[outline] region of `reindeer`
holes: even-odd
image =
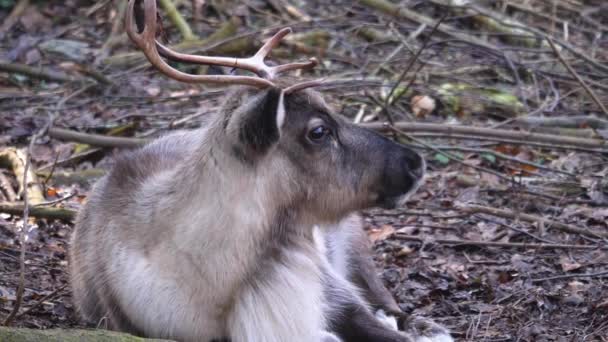
[[[276,76],[286,71],[314,67],[316,60],[270,67],[263,61],[290,29],[279,30],[254,56],[246,59],[185,55],[173,51],[156,41],[156,0],[144,0],[143,23],[134,23],[135,0],[130,1],[126,16],[126,31],[155,67],[168,76],[181,81],[237,85],[227,96],[223,108],[198,130],[169,134],[142,148],[118,157],[109,173],[96,184],[77,219],[71,242],[70,266],[73,295],[77,310],[87,321],[140,336],[188,341],[280,342],[291,341],[359,341],[452,342],[447,329],[421,317],[407,317],[399,331],[396,318],[402,311],[376,274],[358,210],[374,206],[394,207],[402,205],[408,195],[416,190],[424,176],[425,162],[418,154],[378,134],[353,125],[331,111],[318,92],[311,90],[319,81],[283,85]],[[199,64],[229,66],[254,72],[256,76],[217,75],[189,75],[172,68],[160,57]]]

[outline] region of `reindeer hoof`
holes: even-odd
[[[384,310],[380,309],[376,311],[375,315],[378,320],[384,325],[389,328],[398,331],[398,321],[396,317],[386,313]]]
[[[405,323],[405,331],[414,337],[414,342],[454,342],[454,340],[447,329],[441,325],[437,324],[433,320],[416,316],[411,316]]]

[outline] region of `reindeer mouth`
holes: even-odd
[[[420,176],[416,175],[412,175],[411,186],[409,190],[404,193],[402,192],[398,194],[389,194],[385,193],[379,195],[378,200],[378,204],[381,208],[388,209],[393,209],[403,207],[411,195],[415,193],[424,183],[425,177],[424,171]],[[422,169],[425,170],[426,168],[426,163],[424,163]]]

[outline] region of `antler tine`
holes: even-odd
[[[272,80],[279,74],[288,71],[299,69],[308,69],[315,66],[319,63],[315,58],[311,58],[309,61],[292,63],[275,66],[269,66],[265,64],[264,60],[273,48],[277,46],[284,37],[291,32],[291,28],[284,28],[279,31],[262,46],[252,57],[246,58],[215,57],[194,55],[177,52],[156,41],[156,47],[160,54],[165,57],[175,61],[186,62],[198,64],[206,64],[226,66],[250,71],[265,79]]]
[[[145,25],[141,33],[135,31],[138,29],[133,21],[135,4],[136,0],[129,0],[125,23],[127,34],[131,39],[143,52],[152,65],[166,75],[179,81],[191,83],[237,84],[248,85],[263,88],[275,85],[271,81],[257,77],[244,76],[222,75],[193,75],[181,72],[167,64],[161,57],[159,53],[158,47],[161,46],[161,51],[172,51],[158,43],[155,38],[156,32],[156,0],[144,0],[144,9]],[[226,65],[216,60],[221,57],[206,57],[210,59],[200,64],[219,65]],[[234,66],[234,59],[228,58],[220,58],[232,61]],[[204,57],[202,56],[192,56],[195,57]]]
[[[268,55],[272,49],[276,47],[280,43],[283,38],[292,32],[292,28],[283,28],[276,33],[258,50],[254,56],[249,59],[263,65],[268,75],[268,79],[273,79],[276,75],[287,71],[299,69],[307,69],[312,68],[318,64],[317,58],[310,58],[309,61],[303,62],[296,62],[272,67],[268,67],[264,62],[264,60]]]
[[[291,33],[292,33],[292,29],[288,27],[282,29],[277,32],[267,41],[263,45],[256,53],[252,58],[254,59],[258,59],[262,60],[266,58],[272,49],[276,47],[284,37]]]
[[[292,85],[284,89],[283,92],[286,94],[288,94],[302,90],[307,88],[316,87],[323,85],[325,80],[323,79],[316,79],[318,80],[314,80],[302,82]]]

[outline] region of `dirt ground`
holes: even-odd
[[[429,316],[449,327],[459,341],[608,341],[608,181],[608,149],[563,143],[539,144],[532,138],[522,140],[412,132],[404,135],[394,131],[391,137],[418,149],[428,161],[426,182],[404,208],[389,211],[372,209],[364,213],[381,276],[405,312]],[[235,5],[228,1],[212,1],[199,9],[203,18],[187,14],[192,30],[204,38],[235,17],[240,23],[236,33],[216,42],[244,44],[237,51],[250,52],[268,33],[260,28],[292,26],[297,34],[275,53],[281,62],[315,56],[322,62],[315,72],[301,77],[330,77],[338,81],[320,89],[334,108],[345,116],[363,122],[401,121],[488,128],[606,141],[608,126],[602,107],[608,105],[608,6],[602,1],[517,1],[503,1],[477,8],[475,13],[441,5],[442,1],[402,1],[401,6],[432,19],[430,26],[371,6],[368,1],[256,1]],[[29,140],[53,118],[53,127],[109,136],[152,138],[172,130],[197,128],[220,103],[224,91],[173,82],[147,66],[145,61],[110,63],[111,58],[135,50],[116,23],[118,1],[68,1],[31,2],[7,31],[0,26],[0,65],[21,63],[47,74],[42,76],[0,67],[0,151],[8,146],[27,150]],[[71,302],[67,273],[68,242],[72,228],[71,219],[57,220],[33,216],[28,225],[24,299],[13,326],[34,328],[81,327]],[[50,207],[77,210],[86,200],[87,193],[121,148],[101,148],[70,139],[59,139],[50,132],[39,137],[31,150],[32,165]],[[21,215],[0,211],[0,323],[13,308],[20,279],[20,231],[24,223]],[[561,54],[591,91],[587,91],[545,42],[520,43],[529,37],[520,32],[494,31],[477,17],[490,18],[496,12],[533,30],[552,34],[558,43],[564,42],[564,22],[570,22],[568,44],[585,53],[586,59],[561,46]],[[11,168],[0,163],[0,204],[13,201],[7,187],[18,193],[20,181]],[[172,43],[180,41],[180,32],[164,18],[165,36]],[[568,118],[577,121],[576,125],[539,124],[535,119]],[[432,31],[432,25],[444,15],[443,23],[462,36]],[[7,19],[16,2],[0,0],[0,22]],[[427,96],[438,104],[426,113],[413,96]],[[193,13],[190,1],[181,1],[180,12]],[[208,70],[179,65],[186,72],[204,72]],[[492,45],[472,44],[466,37],[474,37]],[[210,73],[229,72],[211,68]],[[400,84],[394,84],[408,70]]]

